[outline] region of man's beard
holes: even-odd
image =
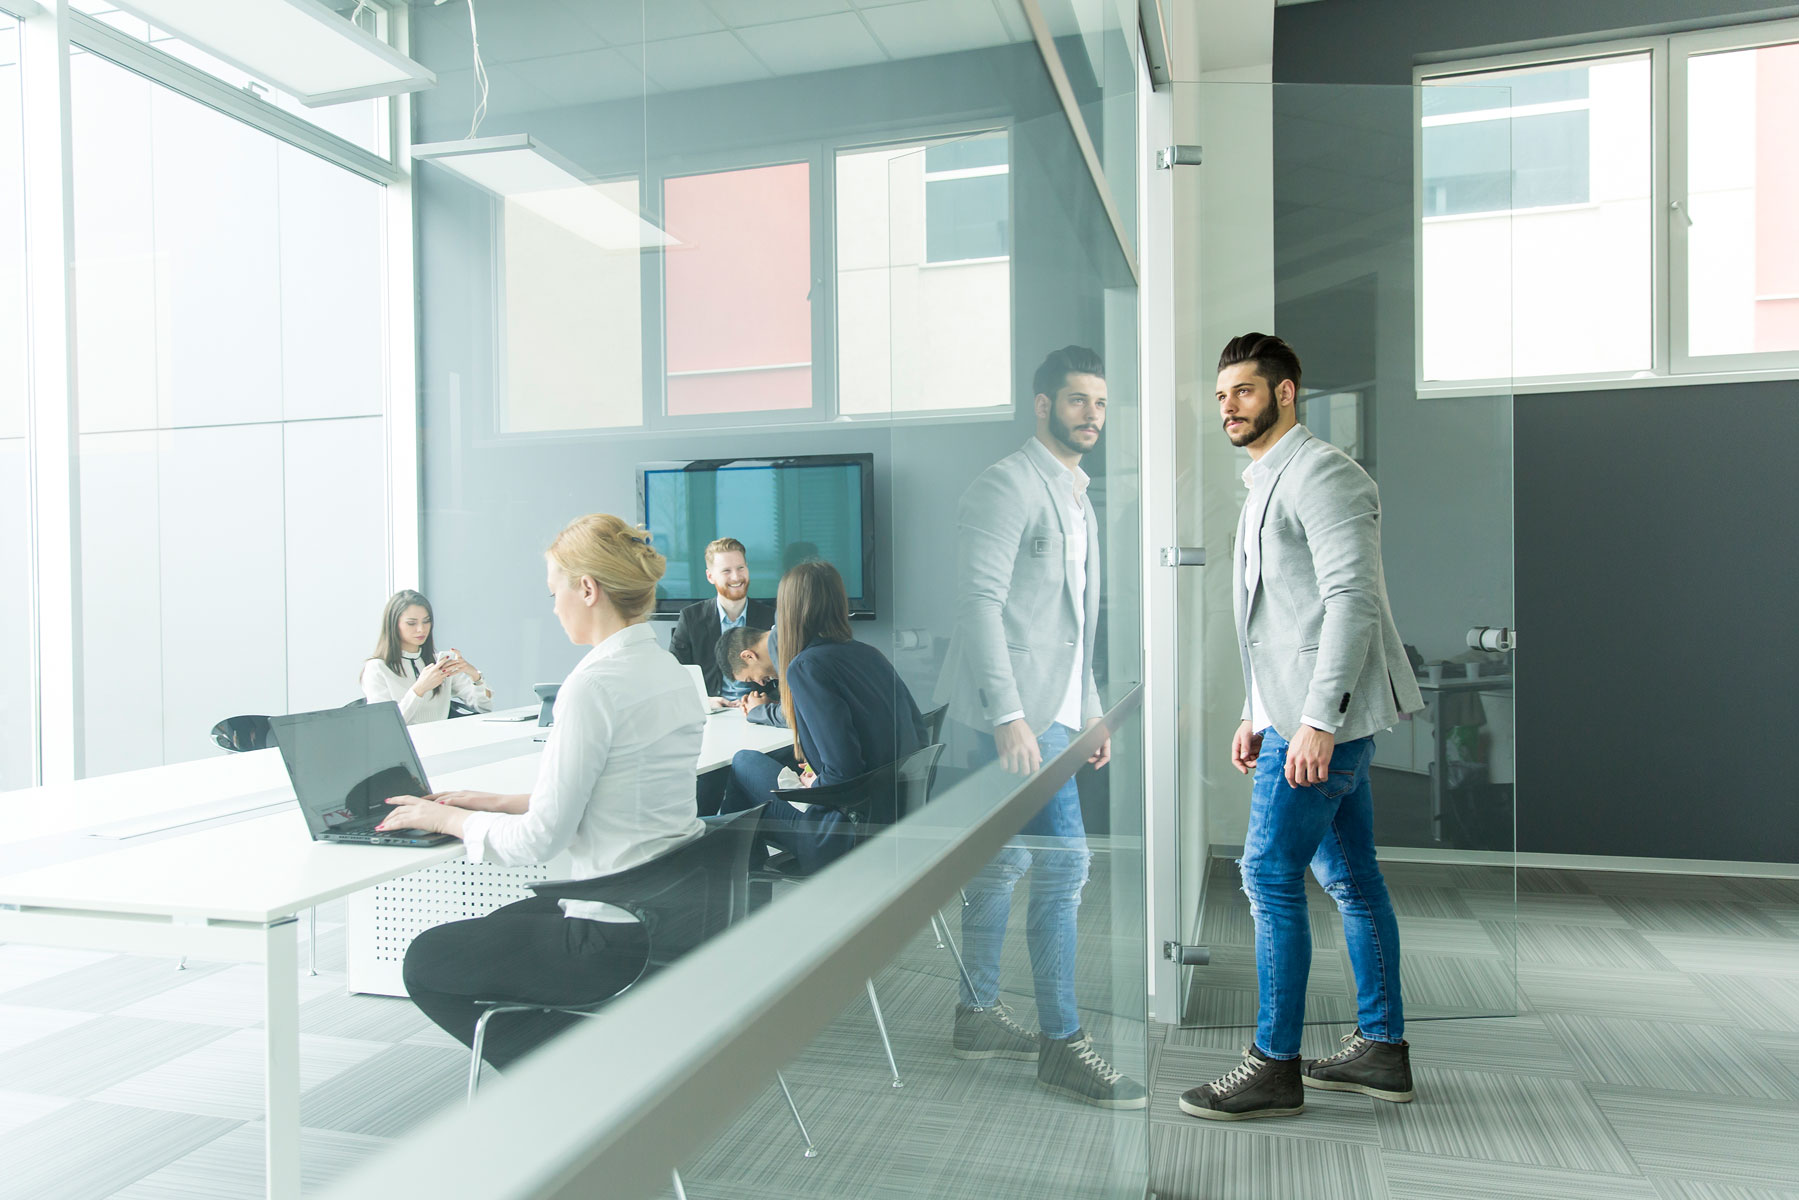
[[[1048,424],[1050,435],[1073,453],[1080,455],[1090,452],[1089,448],[1082,447],[1074,441],[1075,428],[1063,422],[1053,410],[1048,414]],[[1095,443],[1091,449],[1097,449],[1099,431],[1095,430]]]
[[[1279,419],[1279,403],[1271,397],[1270,402],[1248,422],[1250,427],[1247,433],[1230,434],[1227,426],[1227,434],[1233,445],[1240,447],[1251,445],[1275,425]]]
[[[716,588],[718,595],[725,600],[733,602],[744,599],[747,594],[748,582],[741,584],[717,584]]]

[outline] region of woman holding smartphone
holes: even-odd
[[[547,550],[547,584],[556,617],[573,643],[593,647],[561,684],[535,784],[529,794],[505,795],[468,791],[389,799],[395,808],[381,827],[419,829],[461,837],[470,860],[508,865],[539,864],[567,851],[576,878],[598,878],[644,863],[704,833],[695,806],[696,769],[706,720],[687,670],[659,644],[648,622],[666,560],[649,545],[649,534],[605,513],[572,521]],[[408,994],[426,1015],[465,1044],[471,1045],[482,999],[531,1004],[588,1004],[610,997],[638,976],[649,952],[645,932],[630,914],[603,903],[530,898],[503,907],[485,917],[430,928],[411,942],[402,973]],[[501,1069],[579,1018],[542,1012],[512,1015],[488,1028],[484,1060]]]
[[[362,694],[371,704],[395,700],[407,725],[446,719],[452,697],[475,711],[487,712],[492,710],[492,693],[481,672],[452,649],[440,655],[434,647],[432,608],[423,594],[410,589],[397,592],[385,605],[381,632],[373,655],[365,662],[361,677]]]

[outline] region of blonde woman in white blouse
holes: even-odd
[[[397,701],[403,720],[409,725],[446,719],[452,698],[479,712],[492,710],[492,693],[481,672],[453,649],[438,655],[434,645],[432,608],[424,595],[410,589],[397,592],[385,605],[380,636],[373,654],[365,663],[361,677],[362,694],[371,703]]]
[[[448,833],[464,840],[469,860],[507,865],[539,864],[567,851],[573,876],[592,879],[625,870],[675,849],[704,833],[695,802],[696,769],[706,718],[686,669],[659,644],[648,622],[666,560],[649,545],[649,534],[605,513],[572,521],[546,552],[548,588],[556,617],[573,643],[593,647],[562,683],[535,783],[530,794],[501,795],[468,791],[389,799],[395,809],[382,826]],[[632,983],[645,963],[649,942],[631,914],[601,903],[533,898],[509,904],[484,917],[426,929],[408,947],[402,972],[408,994],[426,1015],[465,1044],[471,1044],[482,999],[537,1004],[590,1004],[607,998]],[[502,1069],[579,1018],[553,1013],[521,1013],[489,1026],[482,1057]]]

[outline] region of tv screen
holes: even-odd
[[[706,580],[705,547],[718,537],[733,537],[744,544],[751,577],[750,597],[773,600],[783,571],[799,562],[818,558],[834,564],[844,579],[853,617],[874,616],[874,547],[872,505],[872,454],[852,454],[645,464],[639,471],[640,517],[653,536],[653,544],[667,559],[667,569],[658,591],[657,613],[672,614],[694,601],[714,597],[716,589]]]

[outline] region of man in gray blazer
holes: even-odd
[[[998,759],[1009,772],[1029,776],[1102,713],[1092,671],[1101,580],[1097,520],[1080,462],[1099,442],[1107,401],[1103,363],[1089,348],[1070,346],[1050,354],[1034,375],[1036,432],[1023,448],[980,473],[961,498],[958,513],[956,622],[936,697],[972,746],[976,766]],[[1076,913],[1090,863],[1077,788],[1071,778],[1021,830],[1032,846],[1012,842],[969,884],[963,917],[965,975],[954,1019],[953,1052],[965,1059],[1008,1058],[1036,1061],[1039,1086],[1105,1108],[1144,1108],[1147,1090],[1102,1059],[1081,1027],[1074,995]],[[1040,1031],[1034,1036],[1017,1024],[998,1000],[999,967],[1015,883],[1028,869],[1032,876],[1025,932],[1032,962]],[[1109,761],[1109,740],[1088,760],[1097,768]]]
[[[1391,614],[1381,561],[1379,489],[1355,460],[1296,423],[1301,366],[1296,353],[1278,337],[1251,332],[1230,341],[1220,359],[1216,393],[1225,434],[1253,460],[1243,476],[1249,494],[1238,527],[1233,571],[1237,628],[1247,697],[1232,749],[1233,764],[1254,776],[1250,825],[1239,866],[1255,924],[1260,1005],[1256,1038],[1237,1069],[1183,1094],[1181,1108],[1196,1117],[1229,1120],[1299,1114],[1305,1087],[1353,1091],[1400,1103],[1413,1099],[1408,1046],[1404,1039],[1398,928],[1375,854],[1369,772],[1374,735],[1424,704]],[[1358,994],[1358,1027],[1332,1057],[1301,1061],[1299,1056],[1311,946],[1303,881],[1308,865],[1340,910]]]

